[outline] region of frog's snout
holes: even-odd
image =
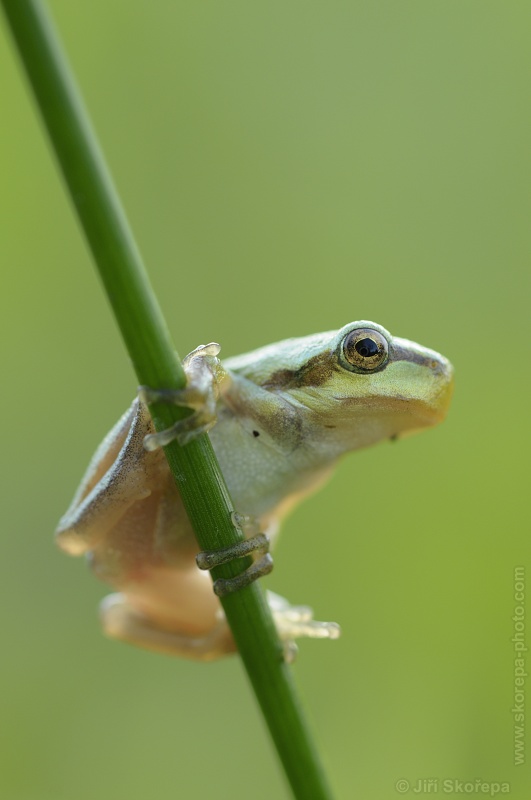
[[[429,404],[433,409],[435,418],[434,422],[437,423],[441,421],[446,417],[454,390],[454,371],[453,366],[449,360],[438,354],[432,360],[430,366],[433,373],[433,385],[430,393]]]

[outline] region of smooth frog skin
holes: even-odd
[[[357,321],[335,331],[283,341],[222,362],[197,350],[184,361],[189,388],[208,383],[215,414],[201,430],[211,427],[210,436],[237,512],[255,517],[261,529],[274,538],[281,518],[298,502],[321,485],[344,453],[437,424],[445,418],[453,386],[453,370],[446,358],[413,342],[391,336],[384,328],[370,321]],[[198,549],[178,492],[161,449],[145,450],[154,431],[146,404],[137,398],[99,447],[67,512],[58,524],[57,539],[60,547],[72,555],[86,554],[96,575],[119,591],[103,600],[101,613],[106,634],[160,651],[208,661],[236,649],[208,574],[199,571],[194,560]],[[312,621],[310,609],[290,606],[286,601],[268,592],[279,633],[286,641],[302,635],[334,639],[339,633],[338,625]]]

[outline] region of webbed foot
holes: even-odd
[[[275,623],[279,637],[284,642],[284,657],[289,664],[295,660],[298,650],[295,639],[302,638],[337,639],[341,634],[340,626],[334,622],[324,622],[313,619],[313,610],[307,606],[293,606],[286,599],[268,590],[267,595],[268,601]]]

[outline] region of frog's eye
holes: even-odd
[[[346,360],[349,364],[361,371],[373,371],[381,367],[386,361],[388,357],[388,343],[385,337],[377,330],[370,328],[359,328],[349,333],[345,338],[343,342],[343,353]]]

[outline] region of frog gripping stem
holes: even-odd
[[[197,566],[203,570],[210,570],[217,566],[254,553],[265,555],[236,577],[225,579],[221,578],[214,581],[213,588],[214,592],[218,597],[222,597],[247,586],[259,578],[270,573],[273,568],[273,559],[269,552],[269,538],[264,534],[259,534],[255,536],[228,547],[217,550],[200,552],[196,557]]]
[[[218,343],[212,342],[206,345],[200,345],[183,359],[183,367],[186,375],[187,385],[180,390],[156,389],[146,386],[139,386],[139,399],[146,404],[160,402],[188,408],[194,412],[175,423],[171,428],[147,435],[144,440],[145,451],[151,452],[167,445],[175,439],[183,446],[210,430],[217,421],[216,406],[219,396],[219,386],[227,376],[217,356],[221,350]]]

